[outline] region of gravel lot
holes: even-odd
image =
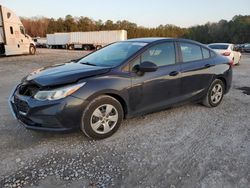
[[[233,87],[219,107],[210,109],[197,104],[189,104],[125,121],[116,134],[107,139],[99,141],[89,140],[79,131],[73,133],[61,134],[39,132],[27,130],[18,124],[11,115],[7,102],[10,91],[20,80],[24,76],[31,71],[40,67],[68,61],[83,56],[85,52],[75,51],[38,49],[37,56],[24,56],[4,57],[0,58],[0,153],[0,187],[47,187],[153,187],[212,187],[216,188],[223,187],[250,187],[250,79],[250,54],[244,54],[240,66],[234,67]]]

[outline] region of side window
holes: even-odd
[[[203,59],[202,54],[201,47],[195,44],[187,43],[180,43],[181,51],[183,59],[183,62],[186,62],[199,60]]]
[[[208,49],[202,48],[203,58],[206,59],[210,58],[210,53]]]
[[[130,69],[131,71],[135,71],[135,69],[134,69],[136,65],[139,65],[140,64],[141,56],[136,57],[133,61],[132,59],[132,62],[128,63],[130,64]]]
[[[158,66],[164,66],[168,65],[175,64],[176,60],[175,51],[175,47],[173,42],[167,42],[165,43],[156,45],[150,48],[144,52],[141,56],[141,62],[148,61],[155,63]]]
[[[10,29],[10,33],[13,34],[13,27],[11,25]]]
[[[25,32],[24,27],[20,26],[20,31],[24,36],[25,34]]]
[[[211,57],[217,56],[216,55],[216,53],[212,51],[210,51]]]

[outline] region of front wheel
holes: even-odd
[[[87,136],[94,139],[102,139],[106,138],[110,136],[116,132],[120,126],[123,119],[123,109],[119,101],[118,102],[115,98],[105,95],[98,97],[91,102],[85,110],[82,117],[81,129],[85,134]]]
[[[214,107],[218,106],[221,102],[223,98],[225,90],[225,86],[223,82],[219,79],[215,79],[210,86],[206,95],[203,100],[202,104],[208,107]]]
[[[31,45],[29,49],[29,53],[30,55],[34,55],[36,52],[36,47],[33,45]]]

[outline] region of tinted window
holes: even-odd
[[[99,50],[83,58],[78,62],[83,63],[90,63],[98,66],[113,67],[120,65],[122,62],[131,56],[146,45],[147,45],[147,43],[135,42],[119,42],[110,45]]]
[[[10,33],[13,34],[13,27],[10,27]]]
[[[202,48],[203,58],[206,59],[210,57],[210,53],[208,49]]]
[[[208,47],[210,47],[212,49],[224,49],[224,50],[228,49],[228,46],[230,45],[218,45],[220,44],[216,45],[215,44],[213,45],[208,45]]]
[[[212,51],[210,51],[211,57],[217,56],[215,55],[217,54]]]
[[[141,58],[141,62],[148,61],[155,63],[158,66],[163,66],[168,65],[175,64],[176,57],[175,56],[175,50],[174,43],[172,42],[167,42],[169,43],[165,43],[157,45],[156,45],[150,48],[142,54]]]
[[[24,27],[20,26],[20,32],[24,35],[25,35],[25,31]]]
[[[180,43],[181,50],[183,59],[183,62],[187,62],[192,61],[201,60],[202,58],[202,54],[200,46],[194,44],[186,43]]]

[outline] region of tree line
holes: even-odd
[[[59,19],[41,17],[27,18],[21,17],[21,21],[26,29],[27,34],[33,37],[45,37],[47,34],[57,32],[89,31],[112,30],[119,30],[123,29],[128,31],[128,38],[147,37],[170,37],[187,38],[191,39],[196,40],[203,43],[222,42],[239,43],[243,43],[250,42],[250,15],[246,16],[239,15],[235,16],[229,21],[225,20],[221,20],[216,23],[207,23],[203,25],[199,25],[187,28],[182,28],[174,25],[168,24],[164,25],[160,25],[154,28],[150,28],[139,26],[135,23],[125,20],[114,22],[112,20],[108,20],[104,22],[101,20],[94,20],[87,17],[75,17],[68,15],[64,18],[57,18]]]

